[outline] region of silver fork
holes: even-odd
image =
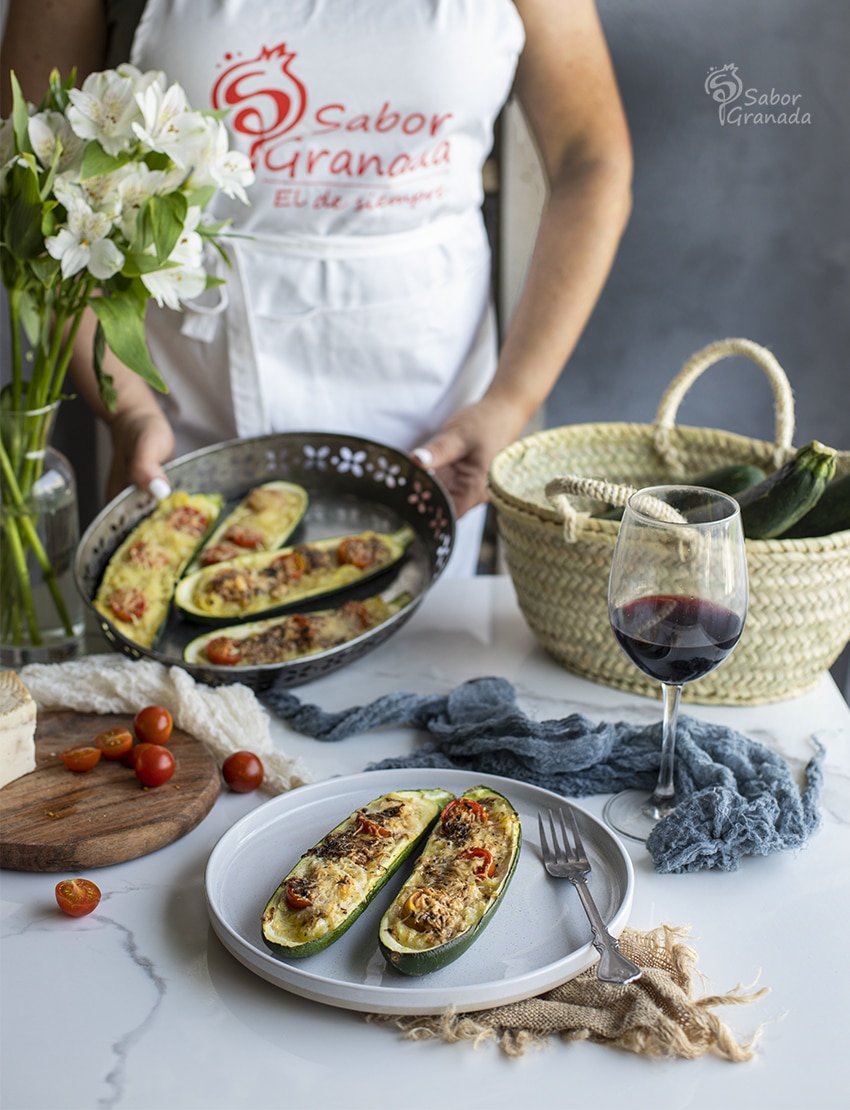
[[[608,930],[600,914],[588,887],[586,878],[592,871],[580,835],[574,812],[570,807],[565,806],[572,831],[575,846],[571,846],[562,809],[558,811],[561,838],[560,843],[553,810],[547,811],[552,844],[550,849],[542,816],[538,813],[539,832],[544,865],[550,876],[568,879],[576,889],[590,923],[593,936],[593,946],[599,952],[600,958],[597,965],[597,976],[600,981],[621,984],[630,982],[640,977],[641,969],[619,951],[618,943]]]

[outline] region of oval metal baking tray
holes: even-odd
[[[164,467],[172,486],[192,492],[221,492],[226,499],[225,513],[254,485],[278,478],[305,486],[311,499],[306,516],[288,544],[367,530],[393,532],[407,523],[416,533],[402,563],[362,585],[295,608],[306,611],[378,593],[389,600],[405,590],[412,595],[411,603],[385,623],[336,648],[287,663],[238,668],[185,663],[182,648],[202,629],[171,611],[164,632],[153,649],[141,648],[125,637],[93,607],[93,599],[109,557],[136,523],[154,508],[151,496],[137,487],[127,489],[105,507],[85,531],[76,553],[74,570],[77,587],[112,646],[135,658],[150,658],[167,665],[179,665],[198,680],[211,684],[238,682],[255,689],[304,684],[335,670],[380,645],[408,620],[445,567],[454,544],[455,519],[452,504],[442,484],[406,454],[371,440],[340,434],[298,432],[277,434],[230,441],[190,453]]]

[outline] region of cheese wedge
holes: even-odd
[[[35,747],[36,705],[29,692],[13,670],[0,672],[0,788],[36,769]]]

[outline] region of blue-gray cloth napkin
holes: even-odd
[[[425,696],[402,692],[385,695],[363,706],[332,713],[302,702],[289,691],[272,689],[259,694],[265,705],[297,731],[324,741],[335,741],[385,725],[404,725],[428,731],[433,739],[414,754],[371,764],[366,770],[415,767],[448,768],[498,775],[527,782],[570,798],[634,788],[651,789],[657,779],[661,742],[661,724],[640,727],[627,723],[595,723],[579,713],[546,722],[533,720],[517,707],[514,687],[505,679],[489,677],[467,681],[446,695]],[[735,870],[743,857],[800,847],[820,822],[818,802],[822,780],[823,747],[813,739],[815,753],[805,771],[805,789],[799,789],[786,762],[771,750],[729,728],[679,716],[676,749],[677,809],[658,823],[646,843],[657,872],[680,873],[706,869]]]

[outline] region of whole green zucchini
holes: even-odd
[[[302,856],[277,887],[267,903],[262,916],[262,933],[265,943],[276,955],[286,958],[307,957],[327,948],[349,928],[408,856],[419,846],[443,808],[454,795],[442,789],[398,790],[382,796],[350,814]]]
[[[407,975],[418,976],[441,969],[461,956],[482,933],[503,900],[519,859],[522,838],[520,818],[507,798],[485,786],[474,787],[447,805],[408,878],[382,919],[379,932],[379,948],[389,965]]]
[[[735,495],[740,505],[745,537],[753,540],[779,537],[811,510],[823,494],[835,471],[837,452],[815,440],[797,451],[794,456],[762,482]]]
[[[850,529],[850,472],[839,478],[832,479],[813,508],[791,527],[781,534],[780,538],[812,538],[828,535]]]
[[[698,475],[689,480],[688,484],[717,490],[730,495],[735,495],[765,480],[767,476],[766,472],[760,467],[752,464],[727,464]]]

